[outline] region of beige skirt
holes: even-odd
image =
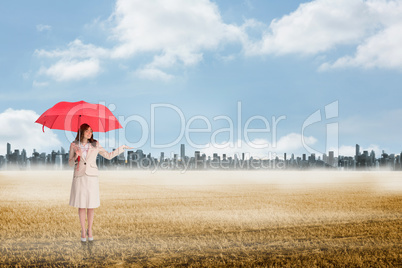
[[[99,180],[97,176],[89,176],[83,175],[85,176],[78,176],[73,178],[71,190],[70,197],[69,205],[74,207],[81,208],[96,208],[100,206],[99,187]]]

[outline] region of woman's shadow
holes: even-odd
[[[86,242],[81,242],[81,248],[84,254],[84,260],[87,259],[92,259],[93,257],[93,249],[96,243],[93,241],[88,241]]]

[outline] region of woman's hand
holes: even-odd
[[[135,149],[132,147],[130,147],[126,145],[123,145],[122,148],[125,149]]]
[[[82,154],[81,150],[79,146],[75,144],[74,147],[76,158],[76,159],[81,156],[82,156]]]

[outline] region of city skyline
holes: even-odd
[[[254,158],[245,152],[241,154],[230,155],[214,153],[212,155],[201,154],[200,151],[195,151],[194,156],[189,156],[185,155],[185,145],[181,143],[180,150],[180,158],[178,153],[172,154],[171,157],[166,157],[162,151],[159,157],[153,157],[150,153],[146,154],[140,149],[127,151],[127,156],[122,153],[110,161],[98,155],[97,159],[97,163],[100,169],[107,167],[110,168],[149,169],[156,171],[158,169],[191,170],[232,169],[267,169],[274,170],[324,168],[346,170],[367,169],[373,169],[377,170],[383,168],[394,170],[402,170],[402,150],[400,154],[389,154],[383,151],[380,157],[376,158],[375,151],[360,150],[360,145],[356,143],[354,156],[334,156],[334,152],[330,151],[322,156],[317,156],[313,153],[310,155],[304,154],[300,156],[295,156],[292,152],[289,158],[286,152],[281,159],[278,155],[273,155],[269,154],[270,158]],[[24,148],[20,153],[19,149],[15,149],[12,153],[11,144],[7,142],[7,152],[6,156],[0,155],[0,170],[20,168],[25,169],[38,168],[48,168],[65,169],[68,165],[69,152],[66,152],[63,147],[57,152],[52,150],[51,154],[39,153],[34,149],[31,157],[28,157]]]

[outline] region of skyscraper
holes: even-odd
[[[329,162],[328,160],[330,166],[334,166],[335,161],[334,160],[334,151],[329,151],[329,160],[328,158]]]
[[[11,144],[9,143],[7,143],[7,156],[9,157],[11,154]]]
[[[200,151],[195,151],[195,161],[199,161],[200,159]]]
[[[181,152],[180,156],[183,161],[185,158],[185,145],[183,144],[181,144]]]
[[[360,155],[360,147],[357,143],[356,146],[356,150],[355,154],[356,158]]]

